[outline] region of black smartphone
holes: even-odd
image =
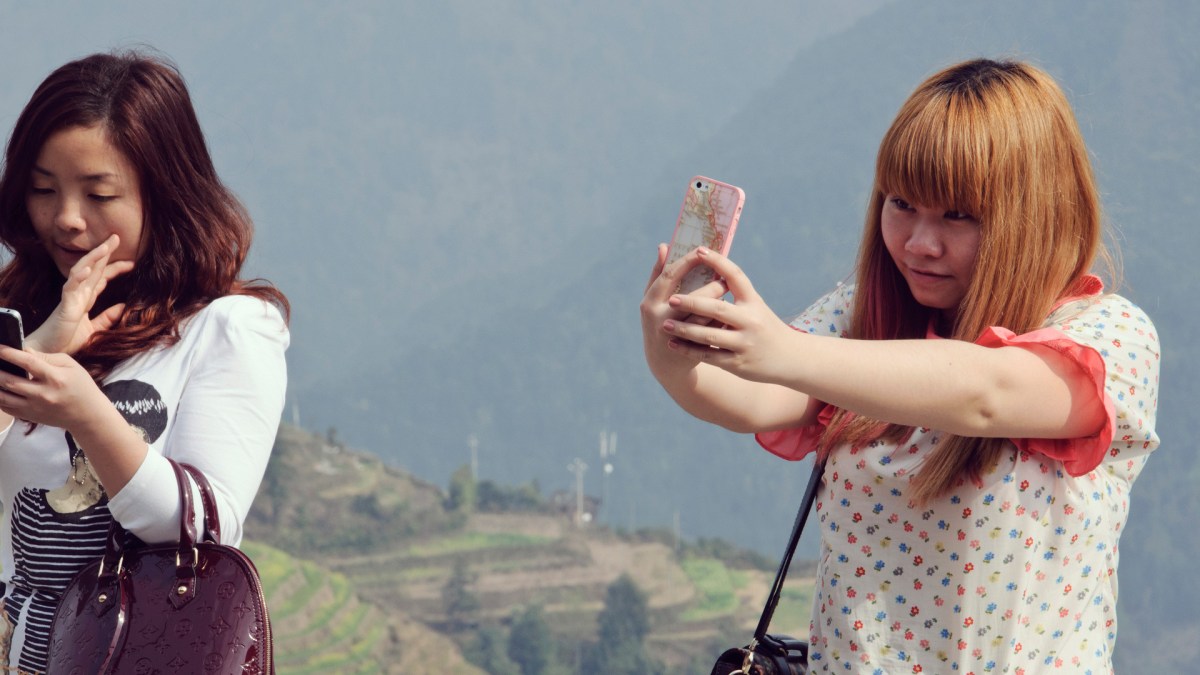
[[[0,308],[0,343],[18,349],[23,349],[23,340],[24,336],[21,316],[19,312],[13,309]],[[28,377],[28,373],[22,368],[6,361],[0,359],[0,370],[22,377]]]

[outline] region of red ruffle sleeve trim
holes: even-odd
[[[785,460],[794,461],[800,460],[816,449],[820,439],[836,411],[834,406],[826,404],[818,414],[817,423],[803,427],[766,432],[755,433],[755,440],[766,450]]]
[[[1091,387],[1104,406],[1107,423],[1092,436],[1070,439],[1011,439],[1020,450],[1040,454],[1063,463],[1065,469],[1071,476],[1082,476],[1097,468],[1105,458],[1112,442],[1115,428],[1115,406],[1105,390],[1106,368],[1101,355],[1094,349],[1076,342],[1056,328],[1042,328],[1019,336],[1006,328],[990,327],[974,343],[991,348],[1007,346],[1028,347],[1034,346],[1052,349],[1065,357],[1077,367],[1076,376],[1078,384]]]

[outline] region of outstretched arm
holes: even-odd
[[[791,329],[776,317],[755,292],[747,277],[734,263],[712,251],[700,250],[695,254],[726,280],[734,302],[696,295],[669,297],[668,304],[677,315],[694,315],[719,323],[720,327],[664,318],[661,328],[679,354],[744,380],[794,390],[863,415],[898,424],[929,427],[964,436],[1024,438],[1073,438],[1091,435],[1105,423],[1104,402],[1072,376],[1074,364],[1052,349],[1011,347],[989,348],[956,340],[854,340],[814,336]]]

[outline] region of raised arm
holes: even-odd
[[[697,295],[669,297],[668,304],[679,315],[692,315],[716,321],[720,327],[666,318],[661,328],[681,355],[720,369],[737,378],[804,392],[815,398],[875,419],[901,424],[934,428],[963,436],[1025,438],[1073,438],[1091,435],[1106,422],[1103,400],[1071,374],[1076,367],[1068,358],[1049,348],[986,347],[955,340],[865,341],[814,336],[790,329],[771,312],[736,265],[713,251],[700,250],[695,254],[726,280],[734,299],[733,303]]]
[[[24,346],[27,352],[51,354],[73,354],[84,345],[94,332],[111,327],[124,311],[124,302],[114,305],[92,317],[90,313],[97,299],[112,279],[131,270],[133,265],[130,261],[111,261],[110,256],[120,243],[117,235],[113,234],[104,242],[84,255],[71,269],[64,285],[60,303],[46,320],[34,331],[26,337]],[[13,416],[0,408],[0,428],[9,427]],[[109,479],[123,485],[128,475],[121,478],[114,476]],[[53,362],[71,366],[71,362],[56,357]],[[117,411],[95,410],[102,417]]]
[[[678,342],[664,326],[690,322],[689,312],[679,307],[675,292],[683,276],[702,261],[693,253],[669,267],[663,268],[668,247],[660,244],[656,261],[640,307],[646,360],[652,373],[667,392],[683,409],[698,418],[738,432],[750,432],[809,425],[814,422],[821,403],[801,391],[770,383],[751,381],[705,361],[701,354],[678,348]],[[721,304],[727,287],[718,280],[688,296]]]

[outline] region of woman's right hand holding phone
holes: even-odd
[[[43,323],[26,338],[25,345],[30,351],[72,354],[80,349],[95,332],[108,329],[119,319],[125,308],[124,303],[115,304],[93,318],[90,313],[97,299],[112,279],[133,269],[133,261],[110,261],[111,253],[117,249],[119,238],[114,233],[103,243],[90,251],[74,264],[64,284],[60,303]]]
[[[697,249],[671,265],[665,265],[667,246],[659,245],[657,260],[641,304],[641,314],[645,356],[651,371],[666,391],[683,409],[700,419],[740,432],[748,432],[802,425],[815,418],[816,410],[808,396],[800,392],[775,385],[748,380],[709,362],[711,355],[701,351],[704,347],[679,348],[679,329],[667,331],[668,322],[716,331],[727,330],[720,321],[709,316],[694,314],[683,307],[720,301],[730,289],[721,278],[685,296],[679,296],[677,292],[680,279],[695,266],[705,264],[704,257]],[[681,297],[689,301],[672,303],[671,299]]]
[[[640,306],[645,350],[648,363],[657,376],[661,367],[667,371],[674,370],[681,374],[690,370],[698,363],[698,359],[690,358],[669,347],[670,336],[661,331],[666,320],[709,323],[707,318],[695,317],[670,305],[670,298],[677,293],[680,282],[689,271],[701,263],[695,250],[668,267],[665,263],[668,251],[667,245],[659,244],[657,257]],[[724,282],[718,279],[696,290],[691,294],[701,297],[718,299],[728,292]]]

